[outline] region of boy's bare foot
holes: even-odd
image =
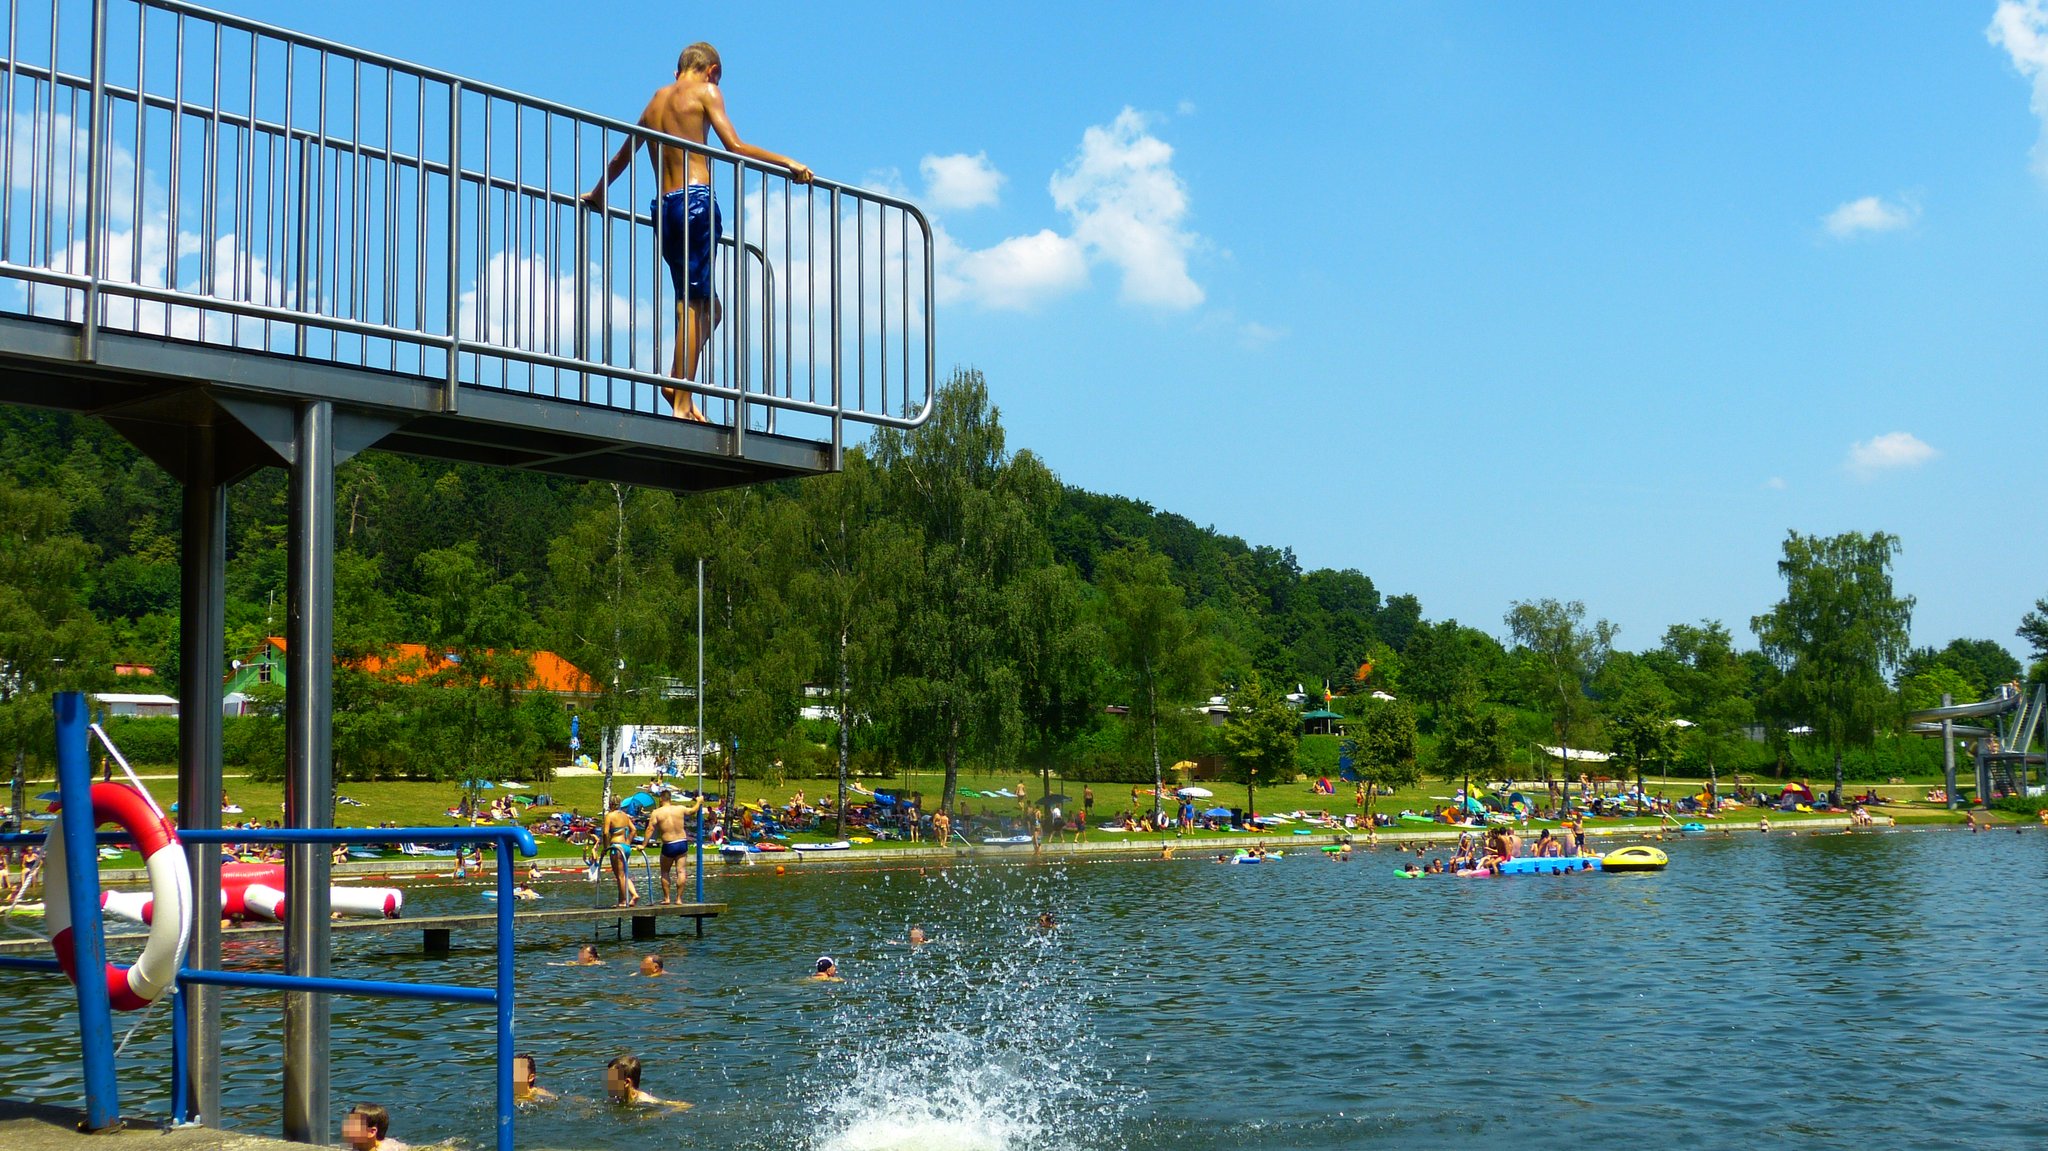
[[[695,405],[693,401],[676,407],[675,414],[677,418],[700,423],[709,423],[707,418]]]

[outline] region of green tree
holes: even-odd
[[[1751,624],[1763,649],[1785,672],[1779,691],[1787,708],[1815,729],[1815,738],[1833,751],[1834,781],[1831,802],[1841,801],[1843,750],[1872,745],[1879,724],[1892,713],[1886,675],[1906,653],[1914,598],[1894,595],[1889,567],[1900,546],[1897,538],[1887,533],[1845,533],[1828,538],[1789,532],[1778,569],[1787,586],[1786,595],[1769,613],[1755,617]]]
[[[1363,708],[1352,729],[1355,734],[1354,765],[1366,786],[1366,815],[1370,818],[1380,785],[1398,788],[1413,786],[1420,778],[1417,754],[1418,736],[1415,709],[1404,701],[1372,701]]]
[[[1624,766],[1637,776],[1639,796],[1641,780],[1646,766],[1652,762],[1667,761],[1676,745],[1678,730],[1674,723],[1673,709],[1675,698],[1660,676],[1648,667],[1638,666],[1627,673],[1618,692],[1607,702],[1607,727],[1612,750]]]
[[[88,566],[94,558],[94,547],[67,526],[71,508],[59,492],[0,486],[0,751],[12,764],[17,783],[27,760],[48,761],[54,751],[54,720],[49,696],[55,691],[88,689],[102,684],[109,674],[106,630],[85,603]],[[21,796],[14,796],[13,809],[20,810]]]
[[[1469,796],[1469,780],[1475,776],[1485,779],[1495,776],[1507,762],[1513,746],[1510,719],[1502,709],[1484,704],[1475,687],[1468,684],[1455,692],[1447,702],[1439,726],[1436,748],[1439,775],[1447,782],[1465,780]]]
[[[1974,698],[1976,690],[1960,672],[1946,664],[1934,663],[1923,670],[1901,676],[1899,684],[1900,705],[1904,711],[1911,712],[1943,706],[1943,696],[1947,695],[1952,702],[1968,702]]]
[[[1434,624],[1424,622],[1416,626],[1401,653],[1402,682],[1407,697],[1436,711],[1466,686],[1480,687],[1503,655],[1497,640],[1476,629],[1465,627],[1453,619]]]
[[[1024,720],[1016,656],[1013,584],[1051,559],[1045,527],[1059,496],[1059,484],[1033,454],[1008,452],[998,410],[992,406],[981,374],[963,369],[941,388],[932,420],[912,431],[882,430],[874,438],[874,459],[886,476],[886,504],[921,540],[920,568],[905,587],[905,603],[890,651],[886,706],[894,733],[907,752],[944,765],[943,808],[954,804],[962,758],[978,756],[998,762],[1014,754],[1021,742]]]
[[[2003,646],[1994,641],[1957,638],[1940,650],[1929,647],[1914,649],[1899,662],[1898,677],[1900,682],[1940,666],[1953,670],[1962,682],[1964,689],[1954,695],[1958,702],[1987,699],[2000,687],[2021,677],[2021,664]]]
[[[1247,812],[1256,812],[1255,789],[1259,784],[1272,785],[1287,781],[1293,776],[1301,719],[1282,694],[1264,687],[1255,675],[1230,697],[1232,712],[1223,729],[1223,741],[1229,778],[1247,787]]]
[[[2033,610],[2025,614],[2015,634],[2029,643],[2031,650],[2030,657],[2034,662],[2028,673],[2028,678],[2035,682],[2048,681],[2048,596],[2036,600]]]
[[[1100,709],[1097,696],[1102,638],[1085,607],[1086,588],[1075,572],[1064,564],[1053,564],[1026,574],[1014,589],[1020,699],[1025,721],[1023,745],[1024,759],[1040,768],[1042,794],[1050,794],[1050,773],[1070,751],[1073,741],[1092,726]]]
[[[1744,738],[1744,728],[1754,721],[1755,709],[1747,694],[1750,673],[1741,656],[1734,652],[1731,633],[1717,621],[1703,621],[1697,625],[1678,624],[1667,628],[1660,648],[1644,657],[1672,690],[1676,714],[1693,725],[1681,739],[1702,754],[1713,795],[1718,793],[1718,765],[1732,754]]]
[[[1102,625],[1108,660],[1122,681],[1132,722],[1144,732],[1154,781],[1154,818],[1159,815],[1163,777],[1160,732],[1163,717],[1192,701],[1208,681],[1209,649],[1183,599],[1183,592],[1172,582],[1170,561],[1140,545],[1117,551],[1103,558],[1097,572]]]
[[[879,477],[865,453],[855,448],[846,454],[842,472],[809,481],[800,487],[812,557],[793,582],[793,599],[807,610],[818,638],[824,672],[830,676],[836,709],[837,832],[843,836],[854,725],[877,708],[885,675],[885,660],[901,606],[897,594],[920,564],[916,541],[902,524],[883,515]]]
[[[521,771],[530,764],[538,748],[516,718],[514,693],[532,680],[530,658],[519,650],[530,614],[515,579],[500,579],[482,565],[477,547],[467,542],[421,554],[415,561],[423,590],[413,612],[427,653],[417,667],[398,666],[397,672],[413,681],[407,693],[415,719],[415,744],[432,778],[488,779]]]
[[[1574,726],[1586,711],[1584,684],[1599,672],[1611,652],[1616,627],[1604,619],[1587,626],[1583,602],[1562,602],[1548,599],[1513,602],[1505,621],[1523,654],[1524,672],[1539,698],[1545,701],[1552,717],[1553,730],[1568,766]]]

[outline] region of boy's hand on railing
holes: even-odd
[[[790,161],[788,165],[792,180],[799,184],[810,184],[815,176],[810,168],[798,162]]]
[[[602,185],[581,195],[579,199],[586,206],[593,210],[603,210],[606,205],[606,188]]]

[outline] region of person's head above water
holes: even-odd
[[[836,962],[831,956],[820,956],[814,963],[814,975],[820,977],[832,976],[836,974]]]
[[[607,1095],[616,1100],[630,1100],[639,1087],[642,1073],[641,1064],[637,1057],[629,1055],[614,1057],[607,1065],[606,1072]]]
[[[677,75],[694,71],[703,74],[714,84],[719,82],[722,74],[722,62],[716,49],[710,43],[701,41],[689,45],[680,53],[677,64]]]
[[[639,973],[643,976],[659,976],[665,974],[665,961],[661,955],[651,953],[642,957],[639,966]]]

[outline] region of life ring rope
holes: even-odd
[[[142,791],[103,781],[91,787],[93,825],[115,822],[134,838],[150,880],[152,903],[148,938],[140,958],[127,968],[108,961],[104,971],[111,1007],[128,1012],[146,1007],[172,987],[185,955],[192,928],[194,905],[191,878],[172,823],[153,809]],[[78,978],[72,935],[75,909],[70,906],[63,836],[54,829],[47,839],[44,866],[46,900],[45,923],[57,961],[75,982]]]

